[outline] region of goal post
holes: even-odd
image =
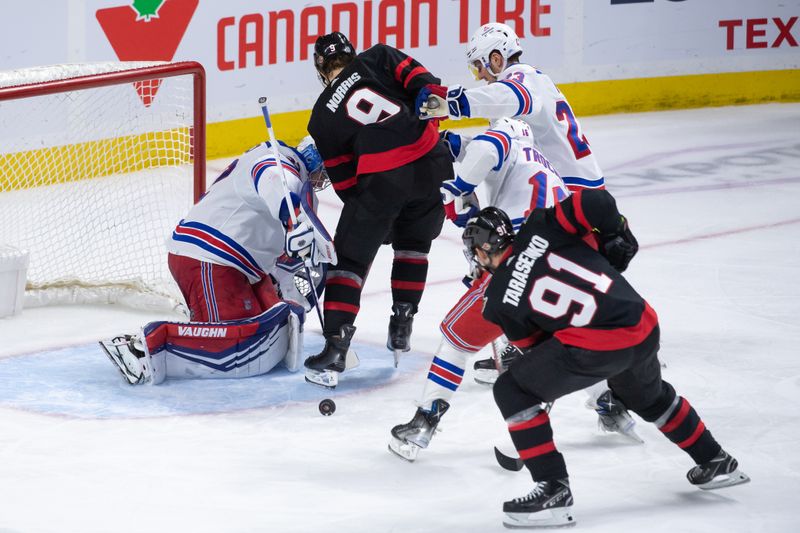
[[[0,243],[30,252],[25,304],[117,302],[140,308],[175,308],[182,298],[167,268],[165,241],[181,218],[205,191],[205,74],[202,66],[195,62],[161,63],[120,62],[50,66],[0,72]]]

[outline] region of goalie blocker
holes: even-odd
[[[185,323],[161,321],[149,323],[143,329],[142,336],[121,336],[109,341],[101,341],[100,345],[129,384],[158,384],[169,378],[240,378],[260,375],[268,372],[281,363],[292,372],[298,371],[303,345],[303,326],[305,314],[303,308],[292,303],[279,302],[263,313],[248,319],[217,322],[191,322]]]

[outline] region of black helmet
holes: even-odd
[[[462,238],[468,257],[474,256],[474,249],[479,248],[488,254],[492,255],[502,251],[512,243],[514,238],[514,232],[512,224],[507,214],[497,207],[488,207],[479,211],[475,218],[470,219],[465,227]]]
[[[340,32],[332,32],[332,33],[320,36],[316,39],[314,49],[314,63],[317,70],[321,75],[327,74],[331,70],[330,65],[338,58],[342,58],[345,65],[349,63],[355,55],[355,49],[346,36]]]

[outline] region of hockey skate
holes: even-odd
[[[473,366],[474,372],[474,380],[479,384],[492,386],[497,380],[500,374],[507,370],[509,367],[521,354],[520,349],[508,343],[499,354],[497,358],[493,357],[475,361]]]
[[[395,426],[391,429],[392,438],[389,444],[389,450],[411,463],[415,460],[420,449],[427,448],[436,431],[441,418],[449,408],[449,403],[441,399],[433,400],[430,411],[418,408],[412,420],[408,423]]]
[[[126,335],[116,337],[109,341],[99,341],[101,347],[120,372],[127,383],[131,385],[141,384],[149,381],[152,375],[146,363],[146,355],[141,341],[137,336]]]
[[[389,320],[389,325],[387,343],[387,349],[393,352],[394,358],[394,367],[398,367],[400,353],[406,352],[410,351],[410,338],[412,331],[413,319],[414,313],[412,304],[404,302],[395,302],[392,307],[393,314]]]
[[[568,527],[576,524],[571,512],[573,501],[568,478],[558,479],[559,480],[537,482],[532,491],[524,496],[504,503],[503,508],[505,515],[503,522],[505,527],[510,528]]]
[[[617,433],[624,436],[629,439],[640,444],[644,443],[643,439],[636,433],[635,428],[636,423],[620,400],[614,396],[609,389],[597,398],[596,403],[590,400],[587,401],[586,406],[595,410],[598,415],[598,426],[601,431],[605,433]]]
[[[706,490],[711,490],[746,483],[750,481],[749,476],[738,470],[738,464],[737,460],[721,449],[717,456],[709,462],[698,465],[691,469],[687,474],[687,478],[691,484],[698,486],[698,488]]]
[[[333,336],[326,340],[323,350],[318,354],[307,358],[304,363],[306,381],[326,388],[333,389],[338,385],[338,377],[341,372],[358,365],[358,359],[354,352],[348,348],[356,329],[352,324],[346,324],[341,327],[339,336]]]
[[[494,358],[490,357],[485,359],[476,360],[473,365],[474,372],[473,377],[476,382],[482,385],[486,385],[490,386],[494,385],[500,374],[500,370]]]

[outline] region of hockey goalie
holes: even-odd
[[[279,142],[279,161],[270,143],[262,143],[232,162],[213,183],[206,194],[178,224],[167,243],[169,268],[189,307],[191,323],[158,321],[147,324],[139,335],[124,335],[99,344],[129,384],[160,383],[169,378],[219,378],[256,376],[268,372],[282,362],[291,372],[299,368],[305,312],[311,309],[323,289],[327,265],[337,263],[330,237],[316,214],[315,190],[323,189],[329,182],[321,159],[312,140],[307,137],[296,149]]]

